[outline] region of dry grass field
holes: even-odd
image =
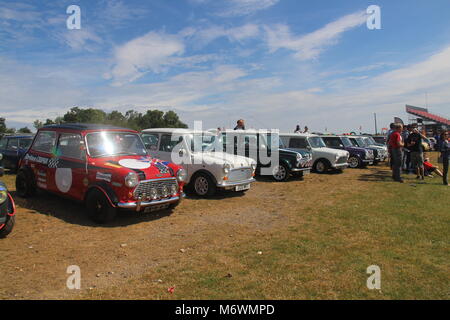
[[[347,170],[340,174],[310,175],[302,181],[293,179],[284,184],[260,178],[245,195],[223,194],[209,200],[188,198],[175,210],[149,214],[123,212],[112,225],[99,226],[90,222],[82,205],[43,192],[29,200],[20,199],[14,193],[14,175],[7,175],[3,178],[12,192],[18,207],[16,226],[9,238],[0,240],[0,272],[2,276],[0,299],[280,299],[449,299],[450,254],[450,188],[443,186],[440,178],[426,178],[425,183],[417,183],[414,175],[405,176],[406,184],[392,183],[387,166],[379,165],[365,169]],[[81,269],[81,290],[66,289],[68,265],[78,265]],[[366,268],[377,264],[381,269],[381,290],[368,290]],[[174,286],[173,294],[167,291]]]

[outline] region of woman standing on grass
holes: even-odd
[[[444,185],[449,185],[448,180],[448,173],[450,157],[450,150],[449,133],[448,131],[444,131],[441,135],[441,145],[440,147],[441,155],[443,163],[443,181]]]

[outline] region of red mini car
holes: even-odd
[[[187,173],[183,168],[172,163],[151,158],[148,154],[138,132],[133,130],[103,125],[87,124],[62,124],[47,126],[39,129],[30,148],[21,160],[16,180],[16,189],[19,196],[24,197],[32,196],[39,188],[69,198],[85,202],[89,215],[95,222],[106,223],[114,218],[118,209],[124,209],[147,212],[177,206],[184,195],[183,188]]]

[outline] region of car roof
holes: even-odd
[[[33,138],[34,136],[34,134],[31,134],[27,135],[6,135],[2,137],[5,138],[20,138],[18,139],[27,138]]]
[[[306,133],[307,134],[303,133],[282,133],[278,134],[281,136],[298,137],[317,137],[318,135]]]
[[[64,124],[60,124],[48,125],[41,128],[40,130],[45,129],[60,129],[81,130],[79,131],[88,130],[120,130],[135,131],[135,130],[127,128],[120,127],[102,124],[79,123],[66,123]]]
[[[186,134],[194,132],[194,130],[193,129],[179,128],[152,128],[150,129],[146,129],[142,130],[142,133],[174,133],[172,132],[181,133],[186,133]]]

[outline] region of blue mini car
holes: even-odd
[[[4,156],[1,164],[5,169],[9,169],[14,172],[16,172],[18,168],[19,161],[27,151],[33,140],[34,136],[30,135],[11,135],[5,136],[0,140],[0,153]]]

